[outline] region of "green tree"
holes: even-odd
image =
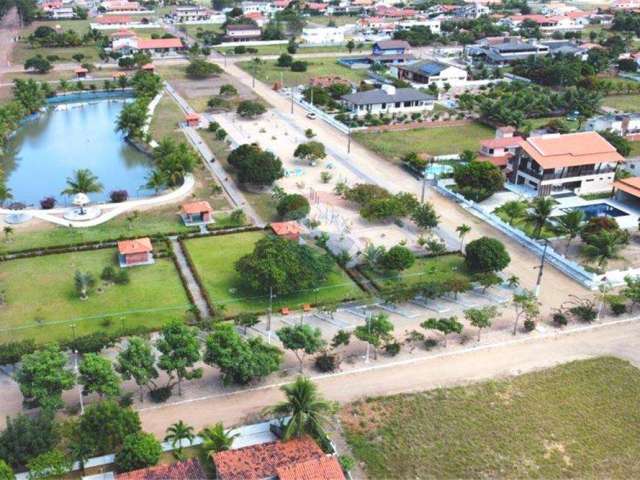
[[[537,318],[540,312],[539,308],[540,304],[535,296],[532,292],[525,290],[524,292],[513,295],[512,304],[515,310],[515,317],[514,322],[513,335],[516,335],[518,326],[520,319],[524,317],[527,320],[533,321]]]
[[[355,43],[352,38],[347,42],[346,47],[350,54],[355,48]]]
[[[165,179],[168,186],[175,187],[183,184],[185,176],[193,171],[199,161],[196,153],[187,143],[183,142],[178,143],[171,137],[165,137],[160,142],[158,146],[154,149],[153,156],[157,169]]]
[[[286,53],[282,53],[278,58],[275,64],[279,67],[283,67],[287,68],[290,67],[293,61],[293,57],[290,54]]]
[[[66,179],[67,187],[61,193],[64,195],[72,196],[81,193],[85,194],[94,193],[98,193],[102,192],[103,188],[102,184],[98,180],[96,176],[88,169],[79,169],[73,171],[73,176]]]
[[[510,262],[510,257],[503,244],[497,239],[486,237],[482,237],[469,243],[466,248],[465,266],[473,273],[498,272],[507,267]]]
[[[244,312],[237,315],[234,319],[234,323],[238,326],[242,327],[244,335],[248,334],[247,333],[247,329],[252,327],[256,325],[260,322],[259,318],[257,314],[252,312]]]
[[[151,384],[155,385],[154,380],[158,378],[159,374],[155,366],[156,358],[149,343],[145,339],[138,337],[130,337],[126,348],[118,354],[116,361],[116,371],[121,375],[124,380],[134,379],[135,382],[139,389],[140,401],[143,401],[143,389]]]
[[[630,311],[632,311],[636,304],[640,303],[640,277],[625,276],[624,280],[626,286],[622,289],[620,293],[626,298],[631,301],[631,306]]]
[[[50,412],[44,412],[33,416],[19,414],[13,418],[7,417],[5,430],[0,433],[0,457],[15,469],[22,469],[32,459],[43,453],[47,452],[54,448],[61,438],[54,420],[54,415]]]
[[[243,339],[231,324],[218,324],[214,328],[212,333],[207,337],[204,358],[205,363],[217,366],[221,371],[224,384],[235,384],[244,385],[254,380],[263,378],[279,369],[282,358],[282,352],[276,347],[265,343],[258,337]]]
[[[16,79],[14,82],[12,91],[14,99],[29,113],[34,113],[41,109],[46,104],[45,94],[41,84],[39,84],[32,79],[26,80]]]
[[[323,159],[326,157],[326,153],[324,145],[320,142],[314,141],[310,141],[299,145],[294,152],[294,157],[298,158],[298,159],[312,163]]]
[[[50,479],[62,478],[72,470],[72,462],[64,452],[56,449],[41,454],[29,461],[27,465],[29,471],[28,480]]]
[[[200,347],[196,331],[178,320],[174,320],[165,325],[161,331],[161,337],[156,343],[156,347],[161,354],[159,358],[158,367],[167,373],[168,377],[167,387],[171,387],[176,384],[171,382],[177,377],[178,393],[182,396],[181,383],[183,379],[191,380],[201,378],[203,373],[202,368],[194,368],[194,366],[201,358]]]
[[[234,85],[230,84],[224,84],[220,86],[219,91],[219,95],[229,97],[238,95],[238,91]]]
[[[469,232],[470,234],[471,228],[468,224],[462,224],[457,227],[456,226],[456,231],[458,234],[459,239],[460,237],[460,252],[463,253],[464,251],[464,239]]]
[[[303,372],[305,355],[311,355],[318,352],[326,344],[322,338],[322,334],[319,328],[314,328],[307,324],[299,324],[292,326],[285,326],[279,329],[276,333],[284,348],[293,352],[298,360],[301,374]]]
[[[401,245],[396,245],[388,250],[381,258],[380,265],[385,269],[391,271],[401,271],[410,268],[415,262],[415,256],[409,249]]]
[[[13,470],[4,460],[0,459],[0,480],[15,480],[15,476]]]
[[[116,468],[119,472],[123,472],[141,469],[156,465],[160,459],[162,452],[162,448],[160,444],[152,434],[141,432],[137,432],[129,435],[125,438],[121,450],[116,454],[115,461]]]
[[[463,329],[463,325],[459,322],[455,316],[447,318],[431,318],[421,323],[421,327],[427,330],[436,330],[443,335],[445,349],[447,346],[448,335],[452,333],[461,333]]]
[[[392,339],[392,333],[394,329],[393,323],[388,319],[388,315],[380,313],[367,318],[365,325],[359,325],[354,330],[354,334],[356,338],[367,343],[373,347],[374,351],[374,359],[377,359],[378,349],[382,346],[383,342],[386,343]]]
[[[24,66],[24,70],[33,70],[40,74],[44,74],[49,72],[54,66],[45,58],[40,55],[35,56],[30,58],[25,61]]]
[[[228,163],[238,172],[238,180],[242,183],[246,183],[264,186],[272,185],[274,181],[284,176],[284,171],[280,159],[270,152],[262,150],[257,144],[242,144],[231,152],[228,157]]]
[[[620,249],[628,243],[628,234],[622,230],[605,231],[589,236],[588,243],[582,246],[581,253],[590,261],[596,262],[599,267],[604,268],[607,264],[609,260],[618,258]]]
[[[184,440],[188,441],[190,447],[195,437],[193,427],[184,423],[181,419],[179,421],[169,426],[164,439],[165,442],[170,442],[173,448],[176,450],[178,459],[182,457],[183,447]]]
[[[479,343],[482,329],[490,327],[493,319],[497,316],[497,308],[494,306],[487,306],[479,308],[471,308],[464,311],[464,316],[466,320],[470,322],[470,324],[478,329],[477,340]]]
[[[23,356],[21,365],[16,374],[16,380],[25,399],[34,402],[45,410],[57,410],[63,406],[62,395],[63,391],[71,389],[75,385],[74,373],[66,369],[67,361],[66,356],[56,344],[50,344],[39,350]]]
[[[557,218],[557,230],[567,237],[565,252],[568,252],[572,241],[581,233],[584,226],[585,216],[584,211],[575,209]]]
[[[414,209],[411,215],[411,218],[419,229],[430,230],[438,226],[439,217],[436,213],[434,208],[432,204],[425,202]]]
[[[622,136],[610,130],[597,132],[615,148],[619,154],[625,157],[629,156],[632,150],[630,142]],[[632,62],[635,64],[635,61]]]
[[[207,61],[203,59],[192,59],[187,67],[185,71],[188,77],[194,79],[204,79],[220,75],[223,71],[221,67],[216,64]]]
[[[79,384],[83,385],[83,396],[95,392],[102,398],[106,395],[108,397],[117,397],[120,393],[120,379],[114,371],[110,360],[94,353],[89,353],[84,356],[79,369],[80,376],[79,379]]]
[[[251,119],[260,116],[266,112],[266,108],[261,102],[252,100],[244,100],[239,103],[237,109],[237,113],[240,117],[247,118]]]
[[[142,137],[143,128],[146,124],[148,115],[147,106],[146,102],[135,101],[127,104],[123,107],[118,116],[116,123],[116,131],[121,132],[128,138],[133,139],[137,139]],[[127,77],[119,77],[123,79]]]
[[[268,409],[268,412],[281,418],[286,417],[290,418],[285,423],[282,437],[285,441],[294,438],[299,438],[305,435],[309,435],[315,439],[326,440],[325,426],[330,422],[330,417],[336,410],[336,405],[323,399],[316,386],[310,379],[300,376],[291,384],[280,387],[287,399]]]
[[[310,211],[310,206],[306,197],[302,195],[294,193],[295,194],[285,194],[278,202],[276,209],[281,219],[286,220],[298,220],[307,216]]]
[[[334,264],[331,258],[326,254],[319,254],[308,246],[299,244],[283,238],[274,236],[268,236],[258,241],[255,245],[253,252],[242,257],[235,263],[235,269],[240,275],[244,284],[253,292],[267,293],[271,290],[274,294],[283,295],[288,295],[300,290],[310,290],[319,286],[326,281],[328,275]]]
[[[540,238],[541,233],[549,218],[556,202],[552,197],[537,197],[531,204],[532,209],[526,216],[527,220],[533,224],[534,230],[534,237]]]
[[[214,425],[203,429],[198,435],[203,439],[202,448],[207,452],[215,453],[228,450],[232,447],[234,439],[239,436],[239,433],[232,434],[228,431],[226,431],[222,422],[218,422]]]
[[[120,407],[114,400],[104,400],[88,406],[80,418],[76,434],[76,442],[88,446],[93,455],[102,455],[119,450],[127,436],[141,431],[141,425],[138,413],[127,407]]]
[[[504,203],[499,209],[507,218],[508,223],[513,226],[516,221],[521,219],[525,217],[528,207],[528,203],[518,200],[513,200]]]
[[[165,174],[159,170],[154,170],[149,173],[146,179],[145,188],[153,190],[156,194],[162,190],[167,184],[167,180]]]
[[[456,189],[466,198],[478,202],[485,200],[495,193],[503,188],[504,182],[504,176],[498,167],[487,161],[472,161],[472,162],[456,165],[454,169],[453,177],[456,183]]]
[[[85,300],[88,298],[90,290],[92,289],[95,284],[95,279],[90,272],[86,272],[76,271],[74,275],[74,283],[76,291],[80,299]]]

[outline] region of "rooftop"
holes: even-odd
[[[400,69],[409,71],[430,76],[437,75],[451,66],[441,62],[431,60],[425,60],[421,61],[407,65],[397,67]]]
[[[426,101],[433,100],[432,96],[423,93],[413,88],[397,88],[393,94],[381,89],[371,90],[344,95],[341,99],[350,103],[360,105],[376,104],[387,103],[424,100]]]
[[[274,222],[270,224],[271,228],[277,235],[281,236],[294,234],[295,235],[302,233],[300,227],[295,221],[288,221],[286,222]]]
[[[153,249],[151,241],[148,237],[144,237],[138,239],[118,241],[117,245],[119,253],[125,255],[130,254],[143,253],[147,253],[152,251]]]
[[[198,201],[196,202],[184,203],[181,207],[182,212],[189,214],[197,214],[205,212],[209,212],[210,213],[214,211],[207,201]]]
[[[326,456],[316,459],[314,459],[296,464],[278,468],[276,469],[279,480],[345,480],[345,476],[339,463],[335,457]]]
[[[147,49],[170,48],[183,48],[182,40],[178,38],[162,38],[160,39],[137,39],[137,45],[139,49]]]
[[[618,189],[622,191],[635,197],[640,197],[640,177],[636,176],[618,180],[614,182],[614,188]]]
[[[260,30],[260,28],[254,25],[246,24],[231,24],[233,25],[228,25],[226,28],[227,31],[243,31],[256,30]]]
[[[202,480],[208,478],[206,473],[203,468],[198,459],[195,458],[184,461],[166,465],[160,465],[149,468],[136,470],[126,473],[118,474],[116,480]]]
[[[596,132],[581,132],[570,134],[553,134],[531,137],[521,143],[522,148],[544,169],[548,169],[613,162],[624,162],[623,158],[612,145]]]
[[[487,148],[504,148],[515,147],[519,146],[521,141],[523,140],[522,137],[516,136],[512,137],[494,138],[481,141],[481,146]]]
[[[378,46],[377,47],[381,49],[411,49],[409,43],[403,40],[385,40],[374,43],[374,47]]]

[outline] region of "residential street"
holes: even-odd
[[[376,366],[375,362],[355,373],[312,376],[326,398],[344,403],[366,397],[419,391],[462,384],[523,373],[578,359],[607,355],[611,355],[626,359],[640,367],[640,323],[637,319],[616,324],[592,326],[580,332],[566,333],[551,331],[544,336],[536,337],[521,336],[502,346],[483,346],[463,352],[446,352],[434,357],[410,359],[401,364],[383,365]],[[198,429],[221,420],[227,425],[242,423],[257,416],[266,407],[282,399],[278,385],[261,387],[207,398],[189,400],[182,403],[143,409],[140,413],[144,429],[159,436],[163,435],[167,427],[178,420],[182,420]]]

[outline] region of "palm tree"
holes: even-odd
[[[4,204],[7,200],[11,200],[13,197],[11,190],[8,186],[0,181],[0,206],[4,205]]]
[[[570,242],[579,235],[583,229],[585,216],[583,211],[575,209],[558,218],[558,230],[567,236],[567,240],[565,253],[569,252]]]
[[[610,259],[618,258],[618,252],[628,241],[628,234],[621,230],[603,230],[597,234],[590,236],[589,243],[582,248],[582,252],[585,257],[591,261],[597,262],[598,266],[602,268],[607,264]]]
[[[167,433],[164,439],[165,442],[171,442],[172,447],[176,450],[177,457],[181,457],[183,448],[182,443],[183,440],[188,440],[190,445],[193,441],[195,437],[192,426],[186,424],[181,420],[178,421],[167,428]]]
[[[14,232],[14,231],[13,227],[9,226],[4,226],[3,229],[5,240],[5,242],[8,242],[10,237]]]
[[[222,422],[218,422],[213,427],[207,427],[201,431],[199,435],[203,438],[203,449],[206,451],[215,453],[228,450],[231,448],[235,437],[239,435],[238,433],[232,435],[228,432],[226,432]]]
[[[513,200],[505,203],[500,207],[500,211],[507,217],[507,221],[512,227],[514,223],[525,216],[528,206],[525,202],[518,200]]]
[[[153,190],[156,194],[165,187],[167,183],[166,175],[161,171],[156,169],[151,172],[146,178],[146,182],[144,186],[145,188]]]
[[[532,210],[527,215],[527,220],[533,224],[534,230],[534,237],[539,238],[543,228],[546,224],[556,202],[552,197],[537,197],[532,203]]]
[[[456,232],[457,232],[460,239],[460,251],[462,254],[464,247],[464,237],[471,231],[471,227],[469,225],[465,224],[461,224],[456,228]]]
[[[81,193],[85,194],[92,193],[98,193],[102,191],[103,187],[94,174],[88,169],[80,169],[74,171],[73,176],[66,179],[67,187],[61,193],[69,196]],[[84,211],[81,206],[81,213],[84,213]]]
[[[75,287],[78,294],[80,298],[84,300],[88,298],[89,289],[95,284],[95,280],[91,274],[92,273],[86,272],[76,271],[74,277]]]
[[[279,417],[290,417],[284,427],[282,439],[286,441],[294,437],[298,438],[306,434],[310,435],[315,438],[323,438],[325,435],[323,426],[329,421],[329,416],[335,412],[336,406],[331,402],[324,400],[318,392],[317,387],[311,380],[305,377],[300,376],[291,384],[280,387],[286,396],[286,400],[268,409],[268,412]]]

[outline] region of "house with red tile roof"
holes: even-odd
[[[152,39],[140,38],[136,36],[124,36],[112,40],[112,44],[111,49],[124,55],[131,55],[137,52],[142,52],[147,53],[153,56],[164,56],[177,54],[185,48],[184,44],[180,38],[166,38]]]
[[[141,238],[130,240],[126,240],[117,242],[118,255],[119,263],[122,268],[134,266],[151,264],[154,262],[152,253],[153,249],[151,241],[148,237]]]
[[[322,460],[328,457],[310,437],[303,437],[285,442],[279,441],[264,443],[232,450],[215,453],[211,455],[216,471],[218,480],[261,480],[282,478],[286,479],[307,480],[306,476],[295,476],[311,474],[316,467],[315,473],[325,475],[309,477],[309,480],[341,480],[345,477],[336,476],[334,463]]]
[[[208,477],[201,464],[198,459],[193,458],[188,460],[170,464],[162,465],[136,470],[130,472],[117,474],[116,479],[119,480],[206,480]]]
[[[546,196],[553,193],[570,192],[581,195],[611,191],[614,183],[615,172],[624,159],[611,144],[595,131],[567,134],[552,134],[530,137],[521,142],[516,154],[510,159],[506,169],[509,180],[513,183],[532,190],[538,196]]]
[[[481,141],[478,160],[483,161],[488,161],[502,169],[506,168],[508,161],[516,152],[520,145],[523,137],[514,136],[515,130],[513,127],[498,127],[495,138]]]
[[[297,241],[299,238],[302,231],[300,226],[297,222],[293,221],[288,221],[284,222],[274,222],[270,224],[272,231],[278,236],[292,240]]]
[[[208,201],[197,201],[183,204],[180,210],[180,215],[185,225],[188,226],[198,225],[211,223],[214,221],[212,216],[213,210]]]
[[[345,476],[341,467],[335,456],[325,456],[320,458],[282,467],[276,469],[278,480],[345,480]]]

